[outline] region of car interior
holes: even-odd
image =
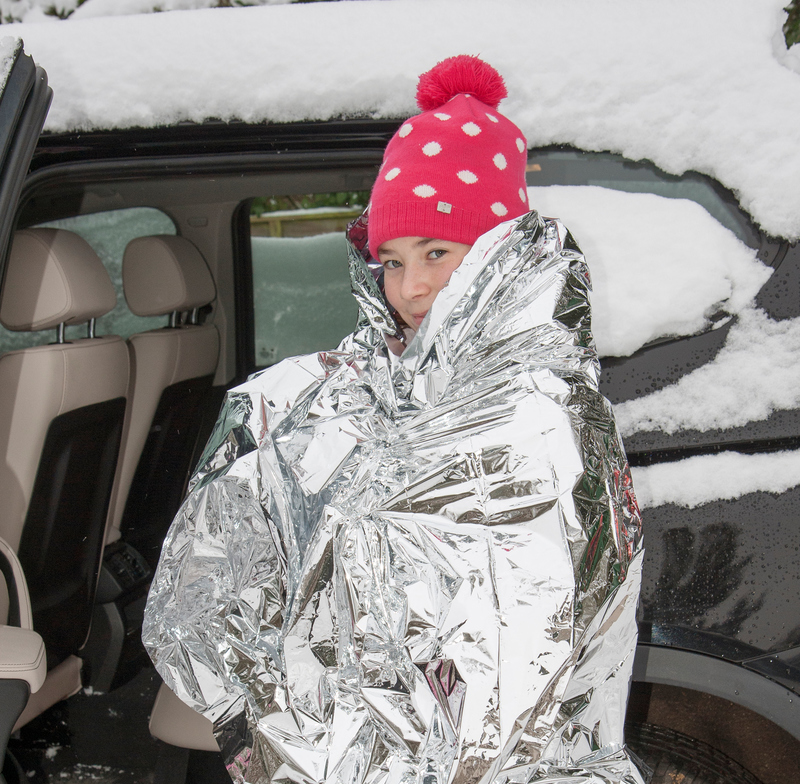
[[[333,217],[304,226],[284,216],[265,222],[256,217],[251,241],[250,202],[257,196],[299,190],[306,193],[364,191],[375,171],[360,163],[311,173],[165,177],[66,184],[58,178],[34,190],[24,206],[8,264],[0,313],[4,342],[0,365],[2,472],[2,501],[6,509],[0,534],[7,559],[2,618],[29,632],[14,647],[10,662],[3,645],[3,669],[22,677],[0,682],[10,693],[2,712],[3,749],[9,734],[58,701],[86,686],[107,691],[146,663],[139,638],[147,589],[168,527],[184,495],[189,476],[214,423],[225,389],[256,369],[256,352],[271,363],[296,352],[332,347],[354,326],[356,311],[349,295],[343,227],[362,207],[333,210]],[[277,330],[264,323],[264,315],[281,303],[286,317]],[[252,299],[242,314],[240,288],[255,294],[269,288],[262,307]],[[251,325],[257,323],[262,332],[256,343]],[[331,272],[331,254],[341,263]]]

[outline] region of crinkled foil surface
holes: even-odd
[[[387,351],[385,334],[398,330],[371,272],[356,248],[351,249],[352,282],[363,312],[357,330],[334,351],[284,360],[230,392],[184,505],[167,537],[147,608],[143,638],[161,676],[182,699],[212,720],[231,775],[236,782],[415,784],[535,782],[643,782],[623,744],[623,724],[634,648],[641,559],[640,522],[624,454],[609,404],[597,391],[598,365],[590,330],[589,279],[583,256],[562,224],[531,213],[483,235],[440,294],[418,333],[400,358]]]

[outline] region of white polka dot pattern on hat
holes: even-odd
[[[487,229],[530,210],[525,182],[527,147],[522,131],[494,108],[471,100],[462,93],[435,109],[407,119],[400,124],[384,155],[384,164],[373,189],[369,241],[376,249],[388,235],[433,237],[451,233],[465,243],[471,242]]]

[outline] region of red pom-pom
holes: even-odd
[[[439,63],[430,70],[420,76],[416,96],[417,104],[422,111],[430,111],[438,108],[460,93],[468,93],[492,108],[496,108],[501,100],[508,95],[503,79],[495,69],[477,57],[466,55],[459,55],[447,59]]]

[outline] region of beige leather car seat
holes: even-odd
[[[213,725],[211,721],[195,711],[176,696],[172,690],[162,683],[153,706],[149,722],[149,728],[152,735],[159,740],[171,745],[186,749],[217,752],[219,748],[213,732]]]
[[[20,558],[30,592],[34,627],[44,640],[48,661],[47,681],[29,701],[21,723],[80,688],[81,659],[76,656],[88,636],[99,564],[102,557],[106,518],[124,418],[129,370],[125,343],[119,336],[89,337],[64,342],[64,326],[89,322],[92,335],[95,319],[114,308],[116,297],[109,275],[93,250],[80,236],[62,229],[37,228],[17,232],[10,252],[0,306],[0,321],[8,329],[18,331],[58,330],[56,343],[8,352],[0,358],[0,535]]]
[[[152,709],[149,724],[150,733],[157,740],[161,742],[154,777],[156,781],[191,781],[195,780],[223,782],[228,776],[220,750],[213,732],[212,722],[181,701],[166,685],[162,682]]]
[[[177,236],[162,235],[136,238],[127,245],[123,261],[123,288],[130,311],[139,316],[170,316],[170,326],[134,335],[128,341],[132,371],[129,392],[130,404],[124,430],[122,455],[111,509],[108,543],[121,537],[139,551],[153,568],[156,564],[164,535],[182,500],[201,432],[201,426],[219,356],[219,334],[212,324],[180,323],[180,315],[194,311],[212,302],[216,295],[213,279],[204,258],[190,240]]]

